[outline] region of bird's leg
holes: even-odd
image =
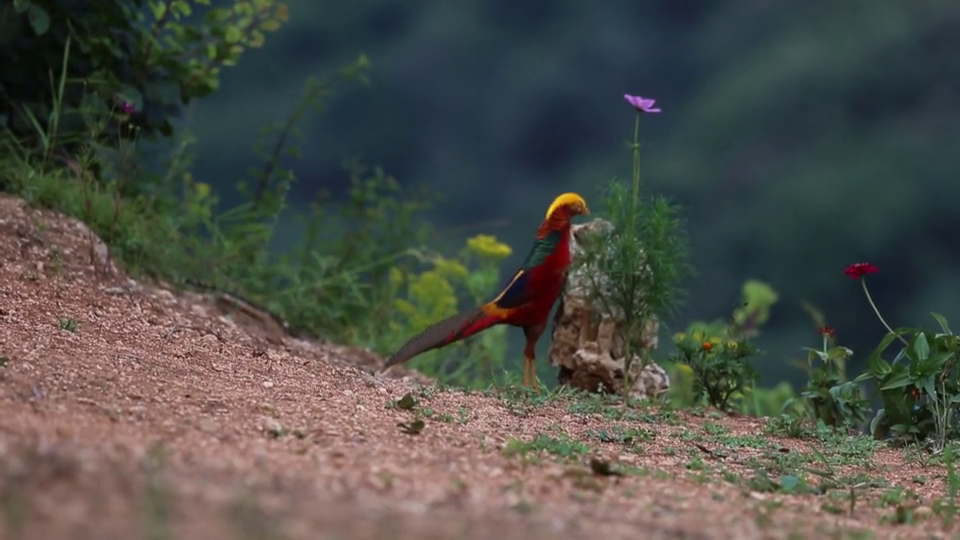
[[[532,386],[535,390],[540,391],[536,374],[535,355],[535,347],[536,343],[546,326],[546,322],[535,327],[525,327],[524,330],[526,341],[524,352],[525,372],[525,386]]]
[[[535,358],[532,356],[525,356],[525,372],[530,372],[530,385],[535,391],[539,392],[539,388],[538,381],[536,374]]]

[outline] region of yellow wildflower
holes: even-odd
[[[436,257],[433,262],[437,272],[446,277],[453,278],[458,280],[466,277],[468,273],[467,269],[463,264],[456,260],[442,257]]]
[[[467,249],[477,255],[490,258],[501,259],[512,255],[512,249],[507,245],[497,240],[495,236],[481,234],[467,239]]]
[[[205,199],[209,196],[211,192],[211,188],[208,183],[200,182],[196,182],[194,186],[196,192],[197,198],[201,200]]]

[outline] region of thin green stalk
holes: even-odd
[[[639,165],[640,154],[639,149],[639,125],[641,113],[639,111],[636,115],[634,134],[632,144],[633,157],[632,174],[632,184],[633,190],[632,209],[634,213],[636,212],[639,199],[640,176]]]
[[[639,209],[640,171],[640,159],[639,126],[641,113],[638,111],[635,118],[634,132],[631,146],[632,154],[632,196],[627,223],[628,228],[631,234],[636,230],[636,220]],[[624,349],[624,360],[623,397],[625,407],[630,407],[630,391],[632,384],[630,370],[633,358],[632,340],[627,336],[633,336],[635,331],[633,316],[629,310],[624,310],[624,328],[625,332]]]
[[[896,335],[901,342],[905,345],[909,346],[908,342],[901,336],[892,330],[890,326],[885,320],[880,313],[873,300],[868,290],[865,279],[861,279],[862,287],[871,306],[881,322],[890,333]]]

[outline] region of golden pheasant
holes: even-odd
[[[552,308],[564,288],[567,271],[571,263],[569,241],[572,216],[590,214],[585,199],[575,193],[564,193],[556,198],[547,210],[545,219],[538,228],[535,242],[524,262],[496,297],[484,305],[437,322],[402,345],[387,361],[383,371],[423,353],[469,337],[495,325],[504,324],[522,328],[525,337],[523,385],[539,389],[535,371],[535,345],[545,329]]]

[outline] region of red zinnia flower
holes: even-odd
[[[865,275],[878,272],[878,268],[870,263],[853,263],[844,270],[844,274],[853,279],[859,279],[865,276]]]
[[[835,335],[835,329],[831,326],[825,325],[818,328],[818,332],[821,336],[833,338]]]

